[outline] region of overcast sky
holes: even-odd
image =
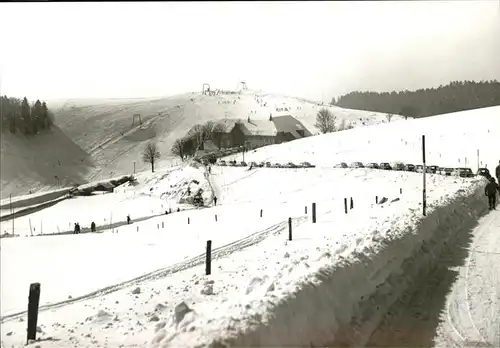
[[[11,96],[27,96],[31,99],[158,96],[200,90],[205,81],[214,88],[235,88],[238,81],[245,80],[249,88],[329,101],[331,97],[354,90],[371,90],[384,91],[419,88],[444,84],[452,80],[500,79],[500,0],[460,1],[303,2],[204,2],[44,3],[0,3],[0,55],[1,93]]]

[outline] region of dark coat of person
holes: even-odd
[[[500,186],[494,180],[492,181],[491,181],[486,185],[485,190],[485,195],[488,196],[495,196],[497,191],[500,192]]]
[[[96,226],[95,222],[92,222],[91,225],[91,231],[94,232],[96,231]]]

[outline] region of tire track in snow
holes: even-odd
[[[205,262],[205,253],[204,253],[189,259],[143,275],[130,280],[100,289],[81,296],[59,302],[46,304],[39,307],[39,312],[51,310],[89,299],[109,294],[130,286],[140,284],[147,281],[157,280],[176,273],[201,265]],[[261,242],[271,235],[278,235],[288,227],[288,221],[282,221],[263,230],[253,233],[246,237],[219,247],[212,250],[212,260],[215,260],[226,257],[236,252],[255,245]],[[0,320],[2,323],[18,319],[26,315],[28,311],[22,311],[2,316]],[[292,219],[294,227],[300,226],[309,219],[306,215],[301,217]]]
[[[479,344],[483,346],[490,347],[494,345],[485,337],[488,332],[482,332],[477,326],[472,314],[475,308],[471,303],[470,291],[471,279],[471,270],[479,269],[476,266],[478,253],[488,258],[486,267],[479,267],[482,276],[473,280],[477,280],[474,284],[480,285],[485,283],[486,276],[490,275],[490,273],[482,272],[482,270],[497,269],[491,266],[491,261],[495,264],[499,263],[495,260],[491,260],[492,255],[498,255],[500,258],[500,253],[494,252],[488,252],[481,250],[476,250],[478,245],[482,245],[481,249],[487,249],[484,247],[496,247],[497,249],[500,244],[500,235],[496,232],[490,233],[495,230],[494,226],[498,226],[498,213],[492,212],[481,225],[477,228],[478,234],[471,247],[469,256],[466,262],[465,277],[463,286],[465,301],[457,295],[457,286],[453,291],[447,306],[447,319],[453,331],[461,340],[461,345]],[[477,335],[473,337],[467,337],[467,328],[459,327],[457,322],[461,319],[460,306],[461,303],[465,304],[465,308],[470,325]],[[486,289],[480,287],[476,294],[481,294],[483,299],[486,298],[483,293]],[[482,321],[487,320],[485,311],[481,313]],[[486,309],[486,303],[482,303],[477,307]],[[498,290],[494,285],[490,290]],[[488,281],[492,281],[498,277],[494,277]],[[500,342],[500,337],[497,337],[499,344]],[[489,325],[494,325],[492,320]],[[491,307],[494,311],[496,306]],[[455,307],[456,311],[450,310]],[[491,238],[486,239],[487,235]],[[495,293],[491,294],[494,298]],[[500,334],[497,330],[496,335]],[[497,298],[500,295],[496,294]],[[500,305],[500,302],[495,305]]]

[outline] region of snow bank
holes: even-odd
[[[428,271],[432,268],[435,257],[453,234],[463,233],[473,228],[477,223],[478,218],[487,211],[483,193],[484,183],[481,179],[465,190],[461,190],[453,197],[446,200],[443,205],[430,208],[426,217],[420,217],[420,211],[409,212],[408,221],[412,221],[408,225],[402,220],[394,223],[394,228],[401,228],[397,237],[380,241],[379,251],[372,250],[370,258],[366,257],[370,250],[358,250],[353,253],[355,259],[351,261],[339,259],[332,266],[324,268],[295,292],[283,300],[268,313],[262,321],[258,320],[259,314],[254,319],[254,324],[242,332],[236,334],[227,332],[219,342],[210,344],[211,347],[223,343],[232,346],[315,346],[352,344],[359,346],[366,343],[370,335],[389,308],[405,290],[409,288],[416,276]]]

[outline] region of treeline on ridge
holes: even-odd
[[[339,97],[337,100],[333,99],[332,104],[340,107],[388,113],[411,117],[424,117],[467,110],[500,105],[500,82],[495,80],[478,82],[472,81],[453,81],[447,85],[434,88],[419,89],[414,91],[385,92],[381,93],[366,91],[355,91]]]
[[[52,113],[49,110],[45,101],[36,100],[34,103],[30,104],[27,98],[20,99],[6,96],[0,96],[0,120],[2,127],[2,131],[8,131],[15,134],[15,133],[19,132],[26,135],[34,135],[45,129],[50,129],[54,122]]]

